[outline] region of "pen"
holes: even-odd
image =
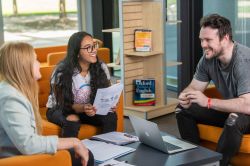
[[[120,164],[121,163],[115,163],[113,164],[107,164],[103,166],[112,166]],[[123,163],[127,163],[127,161],[120,161]]]
[[[126,133],[124,133],[124,137],[125,136],[129,138],[133,138],[135,137]]]

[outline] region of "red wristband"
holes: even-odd
[[[207,108],[210,109],[211,107],[211,98],[208,98],[207,104]]]

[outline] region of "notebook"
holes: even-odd
[[[82,143],[92,152],[94,156],[95,162],[100,163],[102,163],[111,159],[114,159],[127,154],[135,151],[135,149],[130,147],[116,145],[104,142],[99,141],[95,141],[87,139],[83,139],[85,140],[82,140]]]
[[[138,137],[136,136],[131,135],[126,133],[120,132],[113,131],[115,132],[111,132],[103,134],[93,136],[89,139],[93,140],[97,140],[118,145],[124,145],[135,142],[139,141]]]

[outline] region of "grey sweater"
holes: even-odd
[[[31,103],[27,99],[27,98],[9,84],[4,81],[0,82],[0,157],[6,157],[23,154],[27,155],[31,154],[46,153],[55,153],[57,150],[58,136],[41,136],[37,134],[35,120],[33,110]]]

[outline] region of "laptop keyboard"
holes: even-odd
[[[167,150],[171,151],[179,149],[183,149],[181,147],[174,145],[170,143],[164,141],[164,143],[167,148]]]

